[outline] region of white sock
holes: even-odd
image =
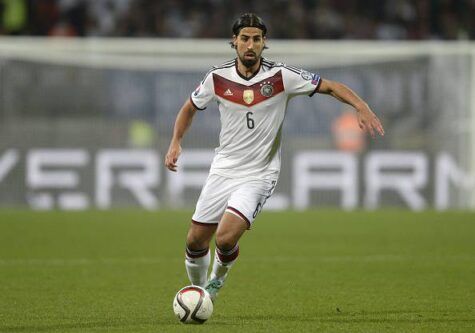
[[[216,247],[213,265],[210,277],[210,280],[216,278],[220,280],[220,281],[224,283],[230,269],[236,260],[239,254],[239,247],[237,244],[234,248],[228,251],[223,251]]]
[[[196,285],[203,287],[206,285],[209,265],[210,265],[210,253],[209,248],[203,249],[205,250],[194,251],[187,248],[185,258],[186,256],[185,262],[186,270],[191,284]]]

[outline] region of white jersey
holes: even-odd
[[[208,72],[199,86],[191,95],[191,101],[196,109],[203,111],[210,102],[216,101],[219,107],[221,122],[221,130],[219,140],[219,146],[215,151],[215,156],[211,166],[210,173],[232,178],[243,177],[271,178],[276,179],[280,171],[281,157],[281,139],[283,122],[289,99],[297,95],[304,95],[312,96],[317,90],[321,82],[320,76],[309,72],[280,63],[276,63],[263,58],[259,70],[251,77],[245,78],[238,72],[236,58],[220,66],[214,67]]]

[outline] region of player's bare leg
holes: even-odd
[[[229,271],[239,255],[239,249],[238,242],[242,235],[248,228],[248,223],[240,217],[231,213],[225,212],[220,222],[216,232],[216,247],[212,271],[210,276],[210,280],[206,286],[207,291],[209,292],[213,301],[216,299],[219,290],[223,285]]]
[[[186,242],[185,264],[187,273],[191,283],[199,286],[204,287],[207,281],[207,275],[210,262],[210,257],[209,244],[212,237],[216,230],[217,226],[216,224],[198,224],[192,223],[189,229]]]

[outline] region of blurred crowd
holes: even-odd
[[[267,24],[270,38],[297,39],[365,39],[396,40],[420,40],[435,39],[446,40],[475,39],[475,0],[295,0],[291,1],[276,0],[123,0],[0,0],[0,35],[68,36],[153,37],[184,38],[230,38],[232,22],[242,13],[252,11],[261,16]]]

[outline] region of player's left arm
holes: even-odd
[[[348,87],[342,83],[325,79],[322,78],[320,85],[317,91],[319,93],[331,95],[333,97],[344,103],[351,105],[356,109],[358,122],[361,129],[370,134],[374,139],[376,130],[381,136],[384,136],[384,129],[379,119],[372,111],[368,105],[364,100]]]

